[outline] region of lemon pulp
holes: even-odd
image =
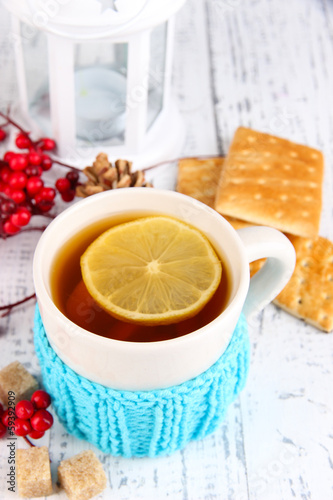
[[[222,270],[221,262],[209,241],[199,230],[185,223],[167,216],[149,216],[115,226],[103,233],[89,246],[82,256],[80,262],[83,280],[90,294],[97,303],[110,314],[125,321],[150,325],[157,324],[168,324],[190,318],[199,312],[214,294],[221,280]]]

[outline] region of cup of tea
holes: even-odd
[[[195,199],[173,191],[150,188],[122,188],[91,196],[71,206],[54,219],[43,233],[36,247],[33,265],[33,274],[38,306],[37,333],[35,337],[37,353],[40,361],[45,385],[54,397],[57,412],[69,430],[95,443],[82,423],[69,424],[70,418],[66,415],[64,385],[74,383],[73,389],[68,388],[73,407],[77,408],[79,403],[72,400],[76,393],[82,399],[81,389],[87,391],[94,401],[103,400],[108,409],[106,419],[118,417],[114,405],[118,408],[124,403],[122,420],[127,430],[114,450],[111,445],[96,443],[105,451],[127,455],[156,455],[173,451],[195,436],[204,436],[197,428],[179,443],[167,445],[165,437],[159,453],[151,446],[157,434],[155,426],[159,415],[166,424],[162,408],[167,402],[167,395],[175,394],[172,405],[190,384],[207,379],[207,375],[224,357],[233,356],[233,337],[239,323],[264,307],[283,289],[293,273],[295,262],[295,251],[288,239],[277,230],[266,227],[250,227],[236,231],[220,214]],[[130,221],[153,216],[165,216],[181,222],[195,229],[208,240],[221,263],[222,271],[220,282],[213,296],[198,314],[184,320],[180,319],[171,324],[137,325],[109,314],[90,295],[82,278],[80,259],[91,243],[108,229]],[[143,427],[141,419],[150,415],[154,422],[150,437],[143,436],[148,448],[141,443],[139,451],[133,452],[134,437],[126,444],[129,434],[128,403],[131,408],[131,416],[136,442]],[[262,269],[250,280],[249,262],[262,258],[268,259]],[[133,411],[133,400],[141,401],[140,418]],[[177,430],[168,432],[169,437],[181,436]],[[100,407],[95,418],[101,418],[102,411]],[[109,430],[115,426],[108,421]],[[206,425],[206,432],[214,427]],[[185,401],[180,412],[184,414]],[[196,394],[192,386],[190,393]],[[177,426],[183,421],[179,418]],[[196,401],[193,407],[198,408]]]

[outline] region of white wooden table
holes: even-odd
[[[96,450],[108,476],[108,489],[99,498],[119,500],[246,500],[328,500],[333,499],[333,334],[324,334],[270,305],[249,324],[252,349],[250,373],[246,387],[236,402],[230,407],[225,421],[215,433],[204,440],[190,443],[185,449],[168,458],[154,459],[124,459],[106,455]],[[174,91],[187,128],[183,155],[225,154],[234,132],[240,124],[271,133],[322,149],[326,160],[321,235],[333,239],[333,2],[326,0],[189,0],[177,16],[174,76]],[[33,251],[40,233],[27,233],[0,243],[0,304],[13,302],[33,292],[31,266]],[[34,351],[32,336],[34,305],[31,301],[0,320],[0,368],[15,360],[21,361],[31,373],[40,379],[40,370]],[[0,103],[2,110],[9,101],[14,103],[17,97],[12,48],[8,39],[8,16],[0,6]],[[40,443],[49,445],[54,475],[59,461],[91,446],[68,435],[57,421]],[[8,492],[6,482],[8,451],[4,440],[0,444],[0,499],[17,499],[17,493]],[[58,493],[51,498],[65,498],[64,493]]]

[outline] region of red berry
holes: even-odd
[[[24,419],[26,420],[31,418],[34,412],[34,407],[31,401],[27,400],[21,400],[16,404],[15,409],[16,416],[20,419]]]
[[[58,178],[55,184],[56,187],[60,194],[65,193],[65,192],[70,190],[71,186],[71,184],[68,178]]]
[[[16,418],[15,421],[14,429],[14,433],[18,436],[25,436],[29,434],[33,430],[30,421],[24,419]]]
[[[48,171],[52,166],[53,162],[51,158],[47,155],[43,154],[42,157],[42,161],[41,165],[43,170],[46,171]]]
[[[9,427],[9,424],[12,422],[9,422],[9,418],[13,418],[14,414],[13,416],[12,411],[10,413],[8,409],[4,411],[2,416],[1,419],[2,424],[6,427]]]
[[[38,205],[41,201],[49,201],[47,202],[53,201],[56,195],[56,193],[54,189],[49,187],[43,187],[38,194],[37,194],[34,199]]]
[[[4,130],[0,128],[0,141],[2,141],[6,138],[7,134],[6,134],[5,130]]]
[[[43,171],[42,166],[28,165],[25,170],[26,175],[29,177],[36,176],[40,177],[42,175]]]
[[[14,424],[16,418],[14,409],[13,408],[9,408],[4,411],[4,412],[1,419],[2,424],[6,427],[12,427]]]
[[[79,178],[79,174],[75,170],[71,170],[66,174],[66,178],[70,181],[71,185],[72,189],[73,188],[77,185]]]
[[[2,200],[0,204],[0,207],[2,214],[7,215],[9,215],[15,212],[16,208],[16,206],[15,202],[9,199],[7,200]]]
[[[50,151],[55,149],[56,145],[55,141],[53,139],[47,138],[42,138],[39,142],[39,146],[42,150],[46,150]]]
[[[13,172],[10,177],[8,182],[11,187],[15,189],[22,189],[26,186],[27,180],[27,174],[22,171],[16,171],[18,172]]]
[[[34,177],[29,177],[26,188],[29,195],[29,196],[33,197],[43,188],[44,184],[40,177],[36,176],[32,176]]]
[[[29,152],[28,157],[29,164],[32,165],[38,166],[39,165],[42,163],[42,155],[37,152],[32,150],[32,151]]]
[[[29,433],[29,437],[33,439],[39,439],[44,436],[45,432],[44,431],[40,431],[34,430],[33,431]]]
[[[43,431],[47,430],[52,426],[53,422],[53,417],[50,412],[49,412],[45,409],[38,409],[35,414],[31,417],[30,421],[33,429],[39,431]]]
[[[11,151],[7,151],[5,154],[3,159],[5,160],[3,161],[9,162],[11,158],[13,158],[14,157],[16,153],[15,153]]]
[[[13,189],[11,192],[10,196],[15,203],[19,204],[25,201],[26,197],[26,196],[25,192],[21,189]]]
[[[45,391],[40,389],[34,392],[31,397],[31,401],[37,409],[46,409],[51,403],[51,398],[49,394]]]
[[[75,190],[73,189],[69,189],[71,190],[66,191],[62,193],[61,192],[61,196],[63,200],[63,201],[68,202],[72,201],[74,199],[75,195]]]
[[[0,171],[0,177],[3,182],[8,183],[10,178],[12,174],[12,170],[8,167],[7,166],[3,166]]]
[[[19,149],[25,149],[30,147],[31,146],[31,142],[30,138],[26,135],[22,133],[19,133],[17,136],[15,141],[16,145]]]
[[[34,197],[33,200],[34,198],[35,204],[38,208],[39,206],[39,205],[43,203],[43,201],[44,201],[42,196],[41,193],[37,193]]]
[[[2,186],[1,191],[2,192],[6,195],[6,196],[11,197],[13,190],[9,185],[4,183]]]
[[[20,227],[26,226],[30,221],[31,217],[31,213],[30,212],[27,208],[23,207],[19,207],[17,211],[11,215],[9,221],[14,225]]]
[[[20,227],[16,226],[13,224],[8,219],[3,225],[3,229],[5,233],[9,235],[13,235],[19,232],[20,231]]]
[[[18,154],[14,156],[9,160],[9,165],[11,169],[15,171],[19,170],[23,170],[27,167],[28,163],[28,161],[27,157],[22,154]]]
[[[0,438],[4,437],[7,431],[6,427],[0,422]]]
[[[4,410],[3,405],[0,403],[0,420],[2,416],[4,412]]]
[[[43,201],[43,200],[36,204],[36,206],[40,212],[45,213],[51,210],[54,205],[54,202]]]

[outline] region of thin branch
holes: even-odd
[[[23,439],[30,445],[28,446],[35,447],[35,444],[32,443],[27,437],[28,436],[23,436]]]
[[[7,120],[7,124],[10,124],[17,128],[19,131],[31,140],[29,136],[29,133],[24,130],[21,126],[7,115],[0,111],[0,116]]]
[[[80,173],[82,173],[82,170],[78,168],[64,163],[60,161],[53,158],[52,157],[52,162],[59,165],[70,169],[76,171]]]
[[[215,158],[219,158],[223,156],[218,154],[215,155],[208,154],[204,155],[198,155],[191,157],[186,156],[162,161],[142,169],[144,172],[169,163],[179,162],[180,160],[191,159],[200,159]]]
[[[26,297],[23,299],[14,303],[2,306],[0,306],[0,311],[7,311],[1,315],[0,316],[0,317],[4,317],[8,316],[13,308],[18,306],[32,299],[35,299],[36,297],[35,293],[31,295]]]

